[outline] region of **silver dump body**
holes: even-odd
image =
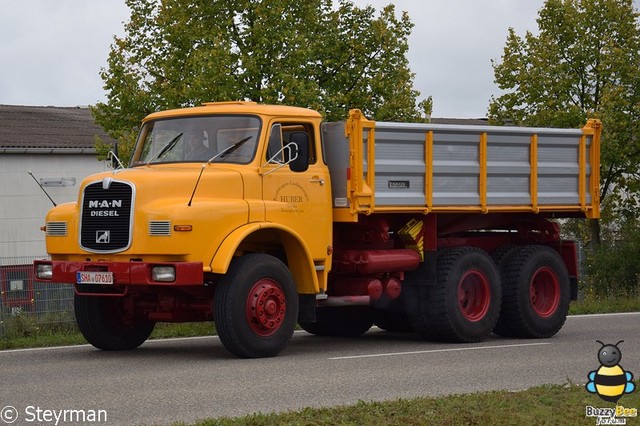
[[[593,165],[599,166],[599,146],[593,146],[594,139],[599,132],[589,134],[582,129],[565,129],[459,125],[417,124],[377,122],[371,127],[363,126],[360,141],[353,140],[355,132],[345,135],[346,122],[325,123],[323,129],[324,145],[331,174],[334,208],[345,208],[353,203],[353,194],[349,194],[348,180],[352,178],[354,158],[361,158],[363,179],[373,184],[372,193],[374,209],[384,207],[410,207],[423,208],[429,211],[453,211],[466,208],[487,212],[494,210],[535,211],[556,208],[563,211],[594,209],[599,188],[597,176],[592,176]],[[355,154],[358,149],[362,150],[361,156]]]

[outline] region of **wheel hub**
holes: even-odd
[[[560,289],[558,279],[554,271],[546,267],[544,267],[537,270],[533,275],[530,285],[530,300],[534,310],[541,318],[548,318],[555,312],[558,306],[560,298]]]
[[[283,323],[286,312],[286,299],[283,290],[276,281],[264,278],[255,283],[248,295],[246,312],[247,316],[247,320],[252,330],[257,334],[261,336],[267,336],[271,335],[277,331]]]
[[[471,270],[464,274],[459,283],[457,296],[460,309],[461,312],[466,319],[473,322],[481,320],[486,314],[489,308],[490,302],[490,291],[489,284],[486,277],[479,270]]]

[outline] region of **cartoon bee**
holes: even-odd
[[[605,344],[598,340],[596,342],[602,345],[598,353],[598,359],[601,365],[597,370],[591,371],[588,375],[589,382],[585,386],[588,392],[597,394],[603,400],[616,403],[625,394],[632,393],[636,385],[632,382],[633,378],[633,373],[624,370],[619,364],[622,358],[622,354],[618,346],[623,340],[619,341],[615,345]]]

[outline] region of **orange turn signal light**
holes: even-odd
[[[187,232],[192,231],[192,225],[174,225],[173,229],[177,232]]]

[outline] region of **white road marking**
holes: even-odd
[[[56,346],[40,347],[30,348],[12,349],[0,350],[0,355],[6,353],[29,352],[43,351],[52,350],[63,350],[83,348],[93,348],[93,346],[89,344],[72,344],[74,345],[62,346]],[[193,340],[207,339],[212,338],[219,338],[215,335],[211,335],[209,336],[176,337],[172,338],[150,339],[143,343],[143,345],[154,344],[156,343],[178,341]]]
[[[593,314],[589,314],[571,315],[567,316],[567,319],[573,319],[592,318],[610,316],[631,316],[640,315],[640,312],[622,312],[620,313],[609,313]]]
[[[508,345],[502,345],[486,346],[474,347],[454,348],[440,349],[417,351],[398,352],[390,353],[383,353],[335,357],[327,358],[330,360],[342,360],[355,359],[379,357],[396,356],[419,354],[424,354],[446,352],[467,351],[474,350],[497,349],[510,348],[536,346],[549,345],[552,343],[546,342],[539,342],[535,343],[518,344]]]
[[[67,349],[86,348],[92,346],[89,344],[77,344],[79,345],[57,346],[38,347],[32,348],[10,349],[0,350],[0,354],[24,352],[34,352],[39,351],[56,350]]]

